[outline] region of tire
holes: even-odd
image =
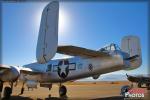
[[[123,95],[121,96],[125,97],[125,94],[132,88],[128,85],[123,86],[121,88],[120,95]]]
[[[13,90],[9,87],[5,87],[4,92],[4,99],[9,99],[11,95],[12,91]]]
[[[59,93],[60,97],[62,97],[66,96],[67,90],[67,89],[63,84],[59,89]]]

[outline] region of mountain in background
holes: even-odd
[[[76,81],[127,81],[127,77],[126,74],[102,74],[104,75],[100,75],[98,79],[94,80],[92,77],[79,80]],[[141,74],[143,75],[139,74],[140,75],[134,74],[129,74],[127,75],[135,76],[139,76],[150,77],[150,74]]]
[[[104,75],[100,75],[98,79],[96,79],[96,80],[92,78],[92,77],[79,80],[76,81],[127,81],[126,75],[120,74],[102,74]]]
[[[108,74],[104,75],[101,75],[98,80],[99,81],[127,81],[127,76],[122,74],[112,74],[106,75]]]

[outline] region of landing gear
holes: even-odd
[[[138,88],[141,88],[141,83],[138,83]]]
[[[22,86],[20,95],[22,95],[24,92],[24,83],[25,85],[24,81]]]
[[[5,100],[9,99],[12,93],[13,87],[13,82],[11,82],[10,85],[12,87],[5,87],[4,90],[4,94],[3,92],[4,99],[7,99]]]
[[[6,98],[6,100],[10,98],[12,91],[13,90],[9,87],[5,87],[4,90],[4,95],[3,93],[5,100]]]
[[[62,97],[66,96],[67,90],[67,88],[63,85],[59,87],[59,93],[60,97]]]
[[[133,88],[134,84],[133,86],[133,82],[131,85],[131,88]]]
[[[125,94],[131,89],[133,89],[128,85],[123,86],[121,87],[121,91],[120,93],[124,98],[125,96]]]
[[[147,90],[150,90],[150,84],[148,84],[150,83],[146,84]]]

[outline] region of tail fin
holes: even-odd
[[[57,50],[58,42],[58,25],[59,9],[59,2],[57,1],[53,1],[49,3],[44,9],[42,13],[41,21],[40,26],[39,34],[38,39],[36,51],[36,56],[38,63],[45,63],[49,61],[52,57],[54,57],[55,54]]]
[[[141,50],[140,43],[140,39],[136,36],[126,36],[122,39],[121,46],[122,51],[123,51],[129,54],[129,58],[125,59],[128,60],[129,60],[131,65],[132,69],[139,67],[142,63]]]

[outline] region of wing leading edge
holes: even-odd
[[[45,73],[39,70],[37,70],[30,68],[23,68],[19,71],[24,74],[35,75],[42,74]]]
[[[108,53],[97,51],[84,48],[70,45],[66,46],[58,46],[57,51],[57,53],[64,54],[72,56],[74,56],[87,57],[87,58],[92,57],[110,57],[110,55]]]
[[[20,71],[21,73],[26,74],[35,75],[40,74],[42,74],[45,73],[39,70],[36,70],[31,68],[27,68],[21,67],[20,68],[16,66],[17,67],[13,66],[12,66],[13,67],[14,67]],[[0,73],[3,73],[3,71],[7,71],[11,69],[11,67],[11,66],[7,65],[4,65],[0,64]]]

